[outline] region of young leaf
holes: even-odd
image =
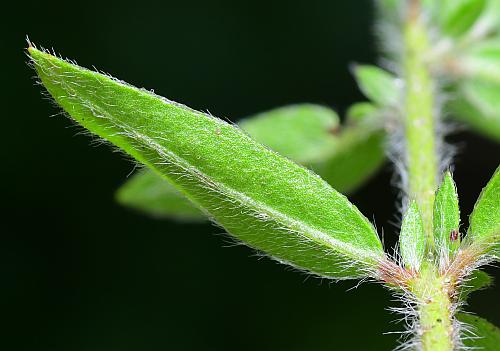
[[[381,106],[393,106],[398,103],[400,95],[400,87],[397,78],[388,72],[378,67],[369,65],[356,65],[354,68],[354,74],[360,89],[364,95],[375,103]]]
[[[462,83],[461,90],[461,94],[464,98],[453,100],[451,107],[454,112],[455,117],[467,123],[472,127],[488,136],[495,138],[496,140],[500,140],[500,84],[493,84],[489,82],[473,80]]]
[[[401,256],[405,265],[408,269],[419,270],[425,253],[425,236],[421,214],[416,201],[411,201],[411,202],[404,216],[399,239]]]
[[[476,270],[460,285],[459,296],[460,300],[466,301],[469,295],[473,292],[487,288],[493,284],[493,278],[489,275],[483,271]]]
[[[82,68],[30,47],[29,52],[40,79],[51,95],[73,119],[89,130],[119,147],[138,160],[161,174],[192,201],[202,208],[230,233],[247,244],[274,257],[279,261],[322,276],[340,279],[368,276],[377,268],[384,255],[381,243],[371,223],[341,194],[334,190],[318,176],[256,142],[239,129],[219,119],[193,110],[122,82]]]
[[[169,183],[151,170],[142,170],[132,176],[116,193],[116,199],[121,204],[149,214],[155,217],[162,217],[184,221],[202,221],[207,219],[207,216],[190,202],[184,195]]]
[[[469,349],[475,349],[485,351],[497,351],[500,344],[500,329],[495,326],[484,319],[470,314],[460,313],[457,316],[459,321],[465,324],[470,332],[466,333],[462,340],[465,346]]]
[[[470,217],[470,225],[468,231],[468,235],[471,240],[485,245],[488,250],[491,249],[500,259],[500,166],[495,172],[493,176],[486,186],[482,191]]]
[[[444,34],[454,37],[459,37],[470,29],[482,14],[485,8],[486,0],[443,0],[439,9],[442,20],[442,30]]]
[[[447,261],[451,258],[458,249],[461,242],[459,231],[460,213],[459,214],[458,196],[455,184],[451,175],[450,172],[446,172],[435,197],[433,221],[435,243],[436,243],[438,254]]]
[[[320,161],[325,153],[327,153],[335,147],[336,142],[333,134],[339,127],[339,119],[336,113],[332,109],[318,105],[308,104],[301,104],[288,106],[271,110],[243,120],[238,124],[241,128],[249,133],[253,138],[281,154],[299,163],[306,164],[316,161]]]

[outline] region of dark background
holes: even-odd
[[[396,345],[396,335],[382,335],[403,328],[392,322],[399,317],[386,311],[387,306],[398,306],[381,286],[369,283],[347,292],[356,282],[331,283],[303,276],[265,259],[257,260],[250,249],[239,247],[228,248],[220,230],[206,224],[181,224],[149,219],[114,204],[113,193],[133,169],[133,165],[105,146],[89,147],[90,139],[63,117],[48,118],[59,110],[41,98],[39,87],[35,86],[24,52],[26,34],[36,44],[50,48],[84,66],[98,68],[137,86],[152,88],[160,95],[232,120],[281,105],[299,102],[313,102],[328,105],[342,112],[349,104],[362,99],[347,69],[350,62],[376,63],[376,41],[373,35],[373,10],[371,1],[198,1],[141,2],[18,2],[12,10],[3,10],[0,45],[3,74],[1,136],[2,212],[0,252],[0,316],[5,323],[1,329],[0,348],[7,350],[97,351],[132,350],[389,350]],[[464,221],[479,193],[499,163],[499,145],[464,131],[451,137],[461,150],[455,162],[455,176],[459,189]],[[387,244],[394,243],[397,231],[394,211],[397,192],[390,187],[391,167],[387,166],[369,183],[349,198],[384,231]],[[500,325],[498,287],[474,296],[470,308]]]

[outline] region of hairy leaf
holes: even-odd
[[[397,78],[388,72],[378,67],[369,65],[356,65],[354,68],[354,73],[359,86],[364,95],[375,103],[381,106],[392,106],[397,104],[401,95]]]
[[[385,136],[380,127],[380,119],[374,106],[368,103],[361,103],[352,106],[348,113],[347,127],[337,127],[335,112],[324,107],[309,104],[288,106],[260,114],[255,118],[251,117],[244,120],[240,125],[244,129],[256,140],[285,156],[289,157],[311,167],[336,189],[342,192],[348,192],[353,190],[361,184],[379,168],[385,159],[383,141]],[[152,214],[158,217],[158,212],[165,211],[164,216],[169,217],[176,217],[175,213],[170,212],[171,205],[178,197],[178,192],[168,190],[157,192],[157,199],[151,199],[154,206],[147,204],[142,209],[146,212],[153,210]],[[163,186],[171,188],[172,186],[158,175],[150,174],[146,171],[144,176],[148,179],[144,182],[136,181],[136,185],[144,185],[144,192],[153,195],[156,188]],[[144,203],[138,188],[134,187],[135,193],[139,198],[137,202],[132,199],[133,194],[129,192],[129,204],[139,206]],[[161,200],[161,197],[169,197],[171,193],[174,198]],[[304,139],[299,136],[305,134]],[[165,202],[170,206],[164,206]],[[311,152],[316,149],[315,153]]]
[[[29,51],[38,74],[46,89],[72,118],[86,128],[119,147],[139,161],[161,174],[192,201],[202,208],[230,233],[247,244],[272,256],[280,261],[325,277],[343,279],[370,275],[384,257],[382,246],[373,226],[344,196],[333,189],[318,176],[256,142],[236,127],[212,116],[204,114],[106,76],[82,68],[30,47]]]
[[[468,330],[462,339],[464,344],[467,348],[485,351],[497,351],[500,344],[500,329],[484,319],[470,314],[462,313],[457,314],[458,320],[466,325],[465,329]]]
[[[477,242],[485,244],[488,249],[492,249],[497,256],[500,257],[500,183],[500,166],[495,172],[492,178],[482,191],[480,196],[474,207],[473,211],[470,217],[470,225],[468,231],[468,235],[473,242]]]
[[[460,213],[459,212],[458,195],[456,189],[456,187],[450,172],[446,172],[442,182],[438,190],[435,198],[433,219],[434,235],[435,241],[439,255],[447,260],[452,257],[459,248],[461,240],[459,232]]]
[[[325,153],[329,153],[336,145],[336,141],[332,134],[339,129],[339,119],[335,111],[326,107],[309,104],[302,104],[279,108],[245,119],[239,123],[240,127],[247,132],[256,140],[285,156],[299,163],[306,164],[316,161],[321,161],[324,157]]]
[[[135,174],[117,191],[116,195],[117,201],[121,204],[144,212],[156,217],[161,217],[189,221],[200,221],[204,220],[208,217],[190,201],[178,190],[164,179],[152,171],[144,169]]]
[[[406,267],[413,270],[418,271],[424,257],[425,251],[425,234],[421,214],[416,201],[411,201],[411,202],[403,218],[399,240],[401,256]]]

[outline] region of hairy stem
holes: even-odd
[[[439,274],[433,264],[434,241],[432,220],[435,191],[437,187],[438,167],[437,145],[435,106],[435,87],[425,58],[429,50],[427,32],[422,21],[418,0],[410,0],[408,17],[404,29],[405,52],[403,65],[406,84],[405,109],[405,116],[406,164],[408,176],[407,191],[409,198],[417,200],[422,216],[426,240],[426,257],[419,274],[412,284],[411,289],[416,299],[419,320],[417,335],[419,339],[419,349],[426,351],[450,351],[454,349],[455,339],[453,320],[452,304],[446,282]]]
[[[434,86],[425,59],[428,48],[427,34],[416,9],[414,8],[410,11],[404,34],[406,48],[404,60],[404,69],[406,84],[405,118],[406,164],[408,175],[407,193],[409,197],[416,200],[422,213],[428,250],[431,251],[434,246],[432,227],[432,222],[434,195],[437,184],[437,172],[436,137],[434,111]],[[417,6],[413,2],[413,7]]]
[[[412,287],[413,292],[417,300],[419,320],[419,333],[421,349],[424,351],[444,351],[453,350],[455,345],[455,335],[453,321],[453,308],[450,299],[450,294],[449,287],[444,277],[439,277],[436,271],[430,268],[424,269],[421,274]]]

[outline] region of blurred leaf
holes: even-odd
[[[496,90],[499,90],[500,84],[500,39],[495,39],[493,40],[481,41],[476,44],[466,48],[457,60],[458,64],[458,73],[469,79],[494,83],[498,84]]]
[[[462,301],[466,301],[469,295],[473,292],[487,288],[493,284],[493,278],[489,275],[483,271],[475,270],[462,284],[459,291],[459,296]]]
[[[121,204],[149,214],[158,217],[163,217],[173,219],[192,221],[201,221],[206,220],[207,216],[200,210],[193,205],[185,196],[166,180],[150,170],[145,169],[135,174],[117,191],[116,195],[117,201]]]
[[[499,349],[500,341],[500,329],[495,326],[484,319],[470,314],[463,313],[459,313],[457,317],[459,321],[466,324],[466,330],[470,330],[463,339],[463,343],[467,348],[485,351],[496,351]]]
[[[419,270],[425,253],[425,236],[421,214],[416,201],[411,201],[411,202],[403,218],[399,240],[401,256],[405,265],[408,269]]]
[[[349,107],[346,114],[347,120],[347,124],[354,124],[361,123],[365,122],[367,118],[377,117],[378,111],[376,106],[368,102],[359,102],[361,103],[356,103]]]
[[[381,243],[373,226],[344,196],[333,189],[318,176],[254,141],[239,129],[221,120],[170,101],[145,90],[138,89],[104,75],[82,68],[30,47],[29,51],[32,61],[43,84],[56,101],[79,124],[119,147],[144,164],[160,173],[236,238],[284,263],[326,277],[341,279],[370,276],[385,256]]]
[[[354,68],[354,74],[360,89],[364,95],[375,103],[381,106],[393,106],[397,104],[401,95],[397,78],[388,72],[378,67],[369,65],[356,65]]]
[[[485,8],[486,0],[442,0],[441,5],[439,9],[442,20],[442,30],[444,34],[454,37],[459,37],[470,29],[482,14]]]
[[[308,104],[301,104],[288,106],[271,110],[243,120],[239,124],[242,129],[246,131],[256,140],[285,156],[299,163],[307,164],[316,161],[320,161],[331,149],[335,148],[336,142],[332,134],[338,130],[339,126],[339,119],[336,113],[332,109],[318,105]]]
[[[450,103],[450,108],[453,113],[453,117],[468,124],[470,127],[483,134],[500,142],[500,85],[477,81],[467,81],[462,84],[461,91],[462,96],[454,100]]]
[[[442,182],[438,190],[435,198],[433,219],[434,235],[438,253],[441,258],[444,254],[447,262],[453,256],[460,246],[461,240],[459,232],[460,213],[459,212],[458,195],[456,189],[456,187],[450,172],[446,172]]]
[[[468,236],[475,242],[483,243],[488,246],[488,249],[492,249],[500,258],[500,252],[498,251],[500,248],[500,166],[495,172],[493,176],[481,193],[475,205],[472,213],[470,217],[470,225],[468,231]]]

